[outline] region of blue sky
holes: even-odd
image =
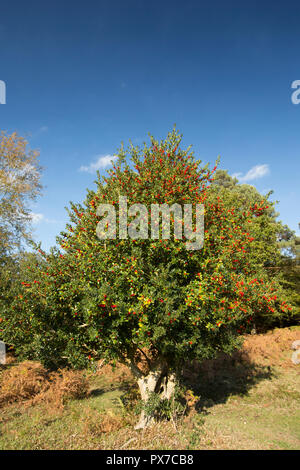
[[[299,222],[300,124],[300,104],[293,104],[291,83],[300,78],[300,3],[295,1],[276,2],[256,1],[164,1],[122,0],[73,2],[53,0],[49,2],[11,0],[0,5],[0,79],[6,83],[6,105],[0,105],[0,129],[28,136],[31,147],[40,149],[40,162],[45,167],[43,175],[44,194],[31,209],[36,215],[35,236],[46,250],[55,243],[55,237],[65,226],[67,215],[65,208],[70,201],[79,202],[85,198],[86,188],[94,188],[93,163],[105,164],[105,156],[114,154],[122,141],[127,145],[130,138],[136,144],[148,141],[148,131],[160,140],[175,124],[183,136],[183,147],[192,144],[196,157],[212,163],[221,155],[220,167],[240,176],[241,180],[254,185],[261,191],[274,190],[273,199],[280,201],[277,207],[281,220],[296,231]]]

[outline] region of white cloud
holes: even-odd
[[[43,214],[39,213],[37,213],[31,212],[30,215],[31,219],[33,224],[37,224],[41,222],[41,221],[45,219]]]
[[[242,173],[235,173],[231,176],[236,178],[241,182],[245,182],[250,181],[261,178],[270,173],[270,170],[268,165],[266,164],[262,164],[264,165],[257,165],[253,167],[243,176]]]
[[[87,166],[81,166],[78,171],[92,173],[96,173],[96,171],[106,167],[110,165],[112,161],[116,160],[118,156],[114,156],[107,154],[109,155],[101,156],[102,155],[97,156],[97,160],[96,161],[91,163]]]
[[[49,219],[44,216],[44,214],[40,213],[31,212],[29,215],[33,224],[36,225],[42,222],[53,224],[61,223],[60,222],[60,221],[53,219]]]
[[[46,125],[42,126],[32,133],[31,136],[33,138],[35,138],[44,133],[48,132],[49,129],[48,126],[44,126]]]

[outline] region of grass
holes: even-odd
[[[243,350],[231,358],[224,356],[204,364],[191,366],[185,370],[185,381],[195,395],[201,396],[196,405],[192,407],[188,416],[182,417],[174,422],[159,422],[144,431],[134,431],[134,424],[137,419],[132,410],[124,406],[124,395],[136,398],[136,391],[130,372],[122,366],[113,369],[106,365],[96,374],[89,374],[90,394],[84,398],[67,400],[63,406],[51,406],[50,402],[26,400],[7,404],[0,409],[0,450],[23,449],[109,449],[145,449],[156,450],[179,449],[300,449],[300,367],[291,363],[290,340],[300,339],[300,328],[285,328],[268,334],[247,337]]]
[[[209,408],[203,410],[206,414],[203,432],[206,437],[214,436],[208,440],[214,443],[214,448],[230,449],[234,448],[245,449],[300,449],[300,421],[299,404],[300,400],[299,379],[299,372],[293,370],[284,372],[277,370],[277,374],[273,375],[271,379],[265,379],[255,386],[245,395],[233,395],[227,399],[225,403],[218,403],[210,404]]]

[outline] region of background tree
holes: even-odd
[[[280,244],[283,247],[281,260],[276,269],[281,271],[283,275],[283,285],[289,292],[291,300],[295,306],[294,313],[292,320],[288,319],[290,324],[299,323],[300,319],[300,237],[296,235],[294,231],[290,230],[288,226],[284,226],[279,236]]]
[[[297,323],[300,319],[299,312],[299,275],[299,270],[296,266],[299,258],[299,239],[292,230],[278,219],[279,215],[275,208],[277,201],[269,201],[264,213],[260,217],[255,218],[249,228],[249,232],[254,239],[252,245],[252,254],[254,263],[258,268],[263,267],[269,275],[270,281],[274,275],[286,292],[296,308],[291,311],[287,310],[278,312],[277,314],[269,310],[257,312],[253,319],[257,328],[264,331],[271,327],[280,326],[282,327]],[[247,184],[239,184],[238,179],[230,176],[226,170],[217,169],[213,179],[212,185],[218,188],[220,196],[223,198],[226,192],[231,193],[234,198],[238,201],[240,206],[246,208],[250,206],[258,208],[261,200],[265,198],[254,186]],[[270,190],[266,196],[267,200],[274,193]]]
[[[41,172],[41,168],[38,162],[38,151],[32,151],[28,149],[28,142],[22,137],[15,132],[9,135],[2,131],[0,134],[0,255],[8,254],[18,248],[24,239],[28,238],[30,234],[30,225],[31,219],[29,205],[40,194],[42,187],[40,182]]]
[[[39,250],[44,260],[38,267],[33,263],[28,265],[28,273],[23,283],[23,291],[3,313],[2,334],[6,341],[14,343],[20,355],[37,359],[49,367],[71,366],[84,367],[102,358],[121,361],[129,365],[136,377],[145,406],[137,427],[145,427],[154,418],[147,407],[153,398],[167,402],[173,396],[183,362],[194,359],[201,360],[214,357],[221,351],[230,353],[240,345],[241,334],[250,327],[253,316],[268,311],[275,315],[291,309],[275,273],[271,279],[262,262],[258,264],[255,252],[260,246],[258,219],[260,224],[266,223],[270,204],[266,197],[260,197],[258,202],[246,199],[242,203],[235,193],[211,184],[216,166],[211,170],[194,157],[190,147],[185,150],[180,148],[181,137],[174,129],[164,141],[158,142],[151,136],[151,146],[142,148],[130,146],[127,152],[122,147],[118,152],[118,160],[105,178],[98,176],[96,190],[89,190],[84,204],[71,204],[69,212],[70,222],[57,240],[60,246],[47,254]],[[145,204],[151,214],[151,203],[164,204],[201,204],[205,204],[205,236],[203,249],[187,251],[185,235],[180,240],[174,237],[174,217],[170,240],[140,238],[137,230],[135,238],[99,240],[95,230],[101,218],[97,214],[97,207],[103,202],[119,209],[119,195],[127,197],[129,207],[135,203]],[[132,223],[134,217],[128,217],[128,224]],[[117,227],[119,214],[117,209]]]
[[[227,170],[217,169],[214,175],[214,177],[212,183],[213,185],[217,185],[222,187],[231,189],[236,188],[238,183],[238,179],[234,177],[232,177],[228,174]]]
[[[29,207],[30,203],[40,194],[42,187],[40,183],[41,171],[38,161],[38,151],[29,151],[27,141],[15,132],[9,135],[2,131],[0,134],[0,327],[2,318],[1,313],[5,308],[9,306],[15,297],[21,286],[21,279],[24,273],[24,260],[28,257],[36,255],[27,255],[21,252],[25,242],[30,239],[30,227],[31,219]]]

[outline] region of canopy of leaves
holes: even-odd
[[[239,337],[251,324],[253,317],[265,313],[279,315],[292,310],[275,274],[270,278],[264,263],[273,256],[273,247],[265,246],[268,241],[272,244],[276,236],[276,228],[269,223],[272,204],[263,196],[244,197],[212,183],[216,166],[211,170],[195,159],[190,147],[185,150],[180,149],[181,136],[174,130],[160,143],[151,136],[151,145],[140,148],[131,145],[126,153],[121,146],[117,161],[106,177],[98,176],[96,191],[89,190],[84,204],[72,204],[69,212],[70,222],[58,240],[61,249],[53,249],[49,255],[44,254],[45,263],[41,268],[30,264],[27,278],[23,283],[23,291],[3,316],[3,337],[27,356],[37,358],[49,366],[57,367],[65,363],[81,367],[102,357],[135,362],[141,352],[149,362],[161,356],[175,369],[186,359],[212,357],[219,351],[231,352],[239,343]],[[204,246],[199,250],[187,250],[186,238],[154,239],[132,238],[99,240],[95,231],[101,217],[97,215],[97,208],[102,202],[116,207],[116,219],[118,228],[120,196],[127,196],[128,207],[135,203],[144,204],[151,214],[151,204],[201,204],[205,205],[205,223]],[[129,225],[135,217],[128,217]],[[146,220],[150,230],[151,220]]]
[[[269,279],[274,276],[278,279],[295,306],[292,313],[282,312],[280,316],[273,315],[273,312],[263,312],[263,315],[256,315],[256,325],[263,329],[269,328],[273,326],[285,326],[298,323],[300,316],[300,270],[299,263],[300,253],[299,249],[300,245],[300,238],[296,236],[295,232],[278,220],[279,213],[275,209],[275,203],[269,201],[268,207],[265,211],[267,217],[263,218],[256,218],[252,226],[252,231],[256,240],[252,245],[252,250],[256,265],[264,266],[269,274]],[[213,184],[218,186],[221,194],[225,192],[230,192],[246,207],[250,205],[257,206],[262,198],[262,196],[254,186],[247,184],[239,184],[238,179],[230,176],[227,171],[218,169],[215,174]],[[269,191],[268,198],[274,192]]]

